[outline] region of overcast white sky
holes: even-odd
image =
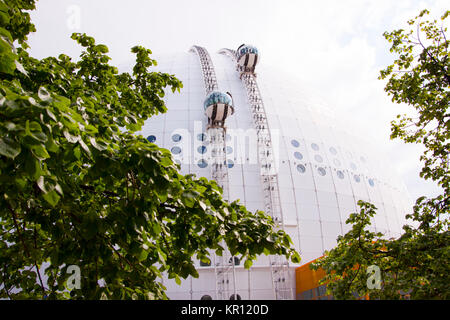
[[[305,1],[295,0],[126,0],[39,0],[32,17],[38,31],[29,37],[30,53],[37,59],[64,53],[77,58],[81,50],[70,37],[72,32],[84,32],[109,47],[112,63],[117,66],[133,59],[130,48],[135,45],[143,45],[158,55],[168,52],[187,51],[194,44],[205,46],[212,53],[224,47],[236,48],[243,43],[250,43],[258,47],[261,54],[261,62],[297,75],[315,88],[337,113],[348,113],[368,130],[369,134],[381,143],[404,180],[413,200],[422,195],[435,195],[439,190],[433,183],[424,181],[418,177],[421,166],[419,162],[420,147],[389,141],[390,123],[398,113],[404,113],[409,108],[393,104],[383,90],[384,83],[377,79],[380,70],[390,64],[394,58],[389,52],[389,46],[381,34],[385,31],[407,26],[406,21],[414,17],[424,8],[429,9],[433,16],[440,17],[446,9],[450,9],[447,0],[342,0],[336,1],[314,0]]]

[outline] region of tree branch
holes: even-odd
[[[450,75],[448,75],[446,70],[445,69],[440,63],[440,61],[436,60],[436,58],[431,55],[426,47],[425,47],[420,39],[420,34],[419,30],[420,24],[417,24],[417,29],[418,39],[421,46],[425,52],[436,65],[443,71],[445,80],[447,81],[448,85],[450,85]]]

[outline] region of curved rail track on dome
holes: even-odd
[[[223,48],[218,52],[230,57],[236,64],[236,70],[240,73],[240,77],[246,90],[248,101],[250,104],[255,128],[257,132],[258,157],[260,166],[260,173],[264,197],[265,212],[273,218],[278,227],[284,230],[284,225],[282,209],[281,205],[278,178],[273,148],[272,140],[264,105],[258,85],[256,81],[256,75],[254,72],[242,71],[237,64],[236,51],[231,49]],[[276,300],[293,299],[293,293],[288,284],[289,274],[289,263],[284,256],[270,256],[272,280]]]
[[[227,200],[229,200],[228,166],[226,156],[226,131],[225,127],[215,126],[208,126],[207,131],[210,141],[211,167],[211,176],[223,190],[223,197]],[[228,300],[231,292],[236,297],[235,257],[230,254],[228,250],[225,250],[221,256],[215,255],[214,262],[214,266],[216,281],[216,299],[224,300]],[[213,63],[207,50],[202,47],[193,45],[190,51],[198,55],[200,61],[204,82],[206,92],[206,96],[212,92],[218,90],[218,85]],[[231,272],[233,276],[233,289],[230,289],[230,281],[229,276]]]
[[[208,52],[205,48],[198,46],[193,45],[190,51],[195,52],[199,57],[200,61],[205,85],[206,95],[213,91],[218,90],[217,80],[214,68],[212,61]]]

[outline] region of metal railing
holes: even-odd
[[[225,200],[229,200],[229,191],[228,168],[226,156],[226,128],[219,126],[208,126],[207,131],[210,141],[209,145],[211,158],[210,157],[211,176],[223,190],[223,196]],[[236,294],[236,280],[234,258],[222,243],[225,249],[222,256],[215,255],[214,260],[214,264],[216,284],[216,299],[223,300],[230,298],[231,293]],[[205,48],[198,46],[193,46],[190,51],[195,53],[199,56],[206,92],[206,96],[213,91],[218,90],[218,84],[213,64],[208,52]],[[230,275],[232,275],[233,287],[230,283]]]
[[[256,79],[256,74],[252,71],[241,68],[236,64],[236,69],[240,74],[240,78],[246,90],[248,101],[250,105],[254,124],[257,134],[258,158],[260,169],[260,176],[263,190],[264,202],[264,209],[266,214],[270,215],[277,226],[277,228],[284,229],[284,224],[280,196],[277,171],[270,129],[269,127],[264,105]],[[275,299],[279,300],[288,299],[293,299],[293,293],[289,283],[289,264],[286,258],[283,256],[270,255],[270,262],[272,281]],[[236,62],[236,51],[224,48],[218,52],[228,56]]]

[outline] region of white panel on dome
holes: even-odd
[[[202,272],[202,277],[196,278],[190,278],[192,282],[192,290],[195,291],[201,292],[210,285],[210,284],[215,282],[215,275],[213,267],[209,267],[208,270],[203,269]],[[211,296],[214,298],[214,295]]]
[[[181,292],[185,292],[190,290],[191,288],[191,283],[189,279],[181,279],[181,281],[180,285],[177,284],[174,279],[170,279],[166,278],[164,280],[164,286],[166,286],[168,292],[174,293]]]
[[[228,170],[229,185],[233,186],[237,185],[243,187],[243,178],[244,174],[242,166],[243,165],[235,164],[233,168]]]
[[[292,188],[284,188],[280,187],[279,189],[280,197],[280,202],[283,203],[295,203],[293,190]]]
[[[317,222],[320,218],[319,210],[317,206],[317,204],[310,204],[312,205],[304,204],[297,204],[298,211],[298,215],[299,219],[313,220],[317,220]]]
[[[311,166],[314,178],[315,186],[316,190],[322,190],[326,191],[331,192],[335,191],[332,178],[331,177],[331,173],[329,168],[325,166],[315,165],[316,164],[312,165]]]
[[[300,217],[299,222],[299,229],[301,237],[306,236],[318,236],[320,237],[322,233],[321,229],[321,225],[319,220],[305,220]]]
[[[269,257],[263,254],[259,256],[258,257],[256,261],[254,261],[253,266],[257,266],[258,267],[263,266],[267,267],[270,266],[270,262]],[[255,268],[252,268],[252,272],[253,270]]]
[[[324,251],[322,241],[322,237],[318,236],[305,236],[301,234],[300,237],[300,243],[302,252],[317,252],[321,255]],[[317,258],[319,256],[317,256],[313,258]]]
[[[343,225],[344,225],[347,220],[350,216],[351,214],[356,212],[356,209],[353,207],[340,207],[340,212]]]
[[[257,69],[258,76],[257,81],[262,96],[270,127],[276,131],[272,138],[278,141],[275,152],[279,159],[278,181],[280,188],[281,204],[287,232],[300,250],[303,264],[322,255],[324,249],[330,249],[334,245],[337,234],[348,231],[350,226],[344,224],[349,215],[356,211],[356,200],[361,199],[373,201],[379,208],[374,219],[374,228],[378,231],[386,231],[386,235],[398,235],[405,210],[412,205],[406,199],[404,186],[400,184],[391,172],[392,163],[386,162],[375,147],[349,133],[353,128],[336,118],[331,111],[318,97],[298,81],[275,70],[271,70],[259,63]],[[158,59],[159,64],[155,70],[172,73],[183,81],[184,88],[178,93],[173,94],[167,89],[165,99],[168,109],[166,114],[155,116],[148,120],[140,133],[146,138],[150,136],[160,146],[170,150],[175,146],[182,148],[180,153],[174,154],[174,159],[182,160],[182,173],[190,172],[210,178],[212,169],[209,163],[201,169],[197,164],[203,157],[208,161],[207,155],[199,153],[197,148],[208,147],[207,141],[197,141],[196,135],[206,130],[206,118],[203,108],[205,89],[198,55],[190,53],[182,53]],[[264,210],[264,205],[259,163],[248,152],[257,145],[255,140],[239,145],[239,139],[226,142],[233,149],[227,158],[233,160],[234,166],[228,170],[230,198],[240,198],[250,211]],[[231,91],[236,111],[226,122],[227,130],[230,134],[235,130],[237,138],[245,137],[255,126],[245,90],[233,63],[227,56],[211,54],[216,71],[219,90]],[[237,267],[238,292],[243,299],[274,299],[269,258],[262,255],[254,264],[250,271]],[[169,297],[173,299],[200,299],[205,293],[216,299],[214,267],[199,268],[200,278],[184,280],[181,287],[165,278],[164,283],[169,283]],[[176,129],[185,129],[191,138],[190,145],[182,144],[190,139],[183,136],[182,141],[173,141],[172,135]],[[191,153],[191,159],[182,158],[186,153]],[[295,288],[294,273],[290,282]],[[359,183],[354,179],[359,176]]]
[[[278,174],[278,182],[280,187],[285,188],[293,188],[292,181],[292,176],[289,172],[289,174]]]
[[[300,239],[297,227],[285,227],[285,231],[289,236],[291,239],[295,249],[298,250],[300,250]]]
[[[262,201],[253,201],[247,200],[251,198],[250,197],[246,195],[246,198],[245,205],[248,211],[254,212],[258,210],[264,211],[264,205]]]
[[[296,188],[294,190],[296,199],[296,203],[299,205],[308,205],[317,206],[317,197],[316,192],[314,189]]]
[[[324,240],[324,250],[330,250],[334,247],[336,246],[337,242],[335,237],[324,237],[323,242]]]
[[[285,225],[297,225],[297,212],[295,203],[289,202],[281,202],[282,206],[283,217],[283,221]]]
[[[344,170],[338,170],[332,169],[334,170],[330,170],[333,172],[333,180],[335,187],[338,192],[342,194],[351,195],[353,199],[352,191],[352,187],[350,183],[349,176]]]
[[[233,201],[239,199],[241,200],[241,203],[244,203],[246,199],[245,195],[245,191],[243,186],[241,185],[230,185],[229,190],[230,200]]]
[[[301,257],[302,259],[301,263],[304,264],[305,264],[314,260],[323,255],[322,251],[315,252],[307,251],[301,251]]]
[[[304,162],[297,164],[293,171],[294,188],[298,188],[311,189],[315,189],[315,184],[313,178],[313,174],[311,168],[311,166],[307,163]]]
[[[317,198],[320,205],[337,206],[337,201],[336,194],[335,192],[325,191],[318,189],[317,194]]]
[[[341,227],[341,223],[339,222],[335,222],[322,220],[321,225],[324,236],[325,235],[332,238],[336,239],[339,234],[340,236],[342,231]]]
[[[245,166],[243,172],[244,185],[249,186],[258,186],[258,190],[260,189],[261,181],[259,176],[253,172],[245,170],[247,169],[247,166]]]
[[[250,279],[250,282],[253,290],[264,290],[272,287],[272,282],[271,277],[267,277],[267,270],[254,268],[253,267]]]
[[[190,108],[188,115],[190,120],[191,119],[193,120],[189,123],[189,127],[190,129],[194,127],[194,120],[192,119],[202,119],[204,116],[204,111],[201,109],[200,108],[196,109],[192,108],[191,110]],[[206,123],[207,122],[205,118],[204,123]]]
[[[177,107],[177,112],[171,114],[171,116],[170,120],[173,121],[178,121],[183,122],[183,125],[186,126],[186,118],[187,120],[189,116],[189,112],[187,108],[186,110],[186,105],[180,105],[180,106],[179,110]]]
[[[320,216],[322,220],[322,221],[339,222],[341,221],[341,217],[339,208],[335,205],[334,206],[328,205],[322,205],[321,203],[320,210]]]

